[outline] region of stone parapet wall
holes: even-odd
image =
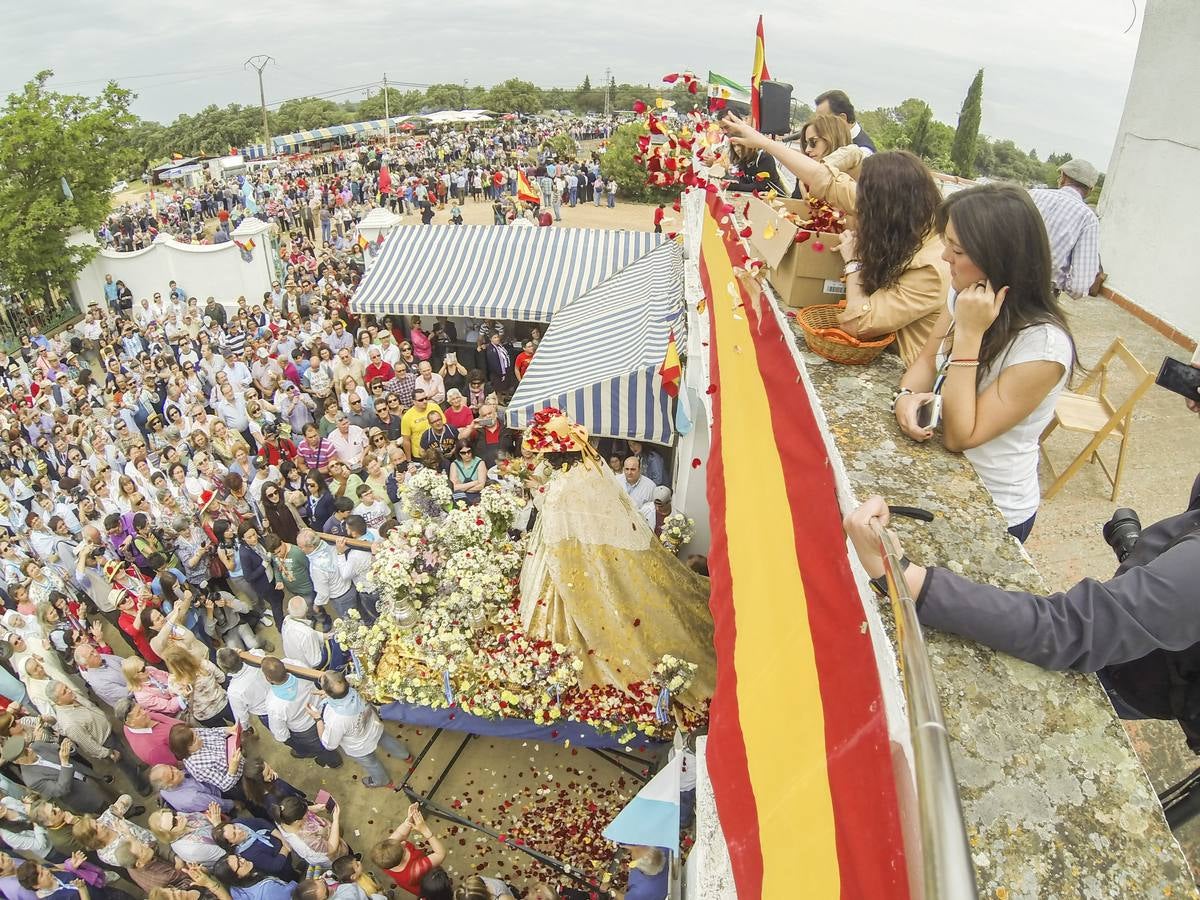
[[[1197,897],[1184,855],[1167,826],[1150,783],[1104,693],[1094,676],[1046,671],[968,641],[929,630],[926,636],[947,727],[982,898],[1061,898]],[[890,411],[891,396],[903,371],[897,358],[887,354],[868,367],[838,366],[808,352],[793,321],[800,354],[853,490],[860,499],[879,492],[891,503],[923,507],[936,515],[930,524],[898,520],[895,525],[909,557],[920,563],[942,565],[967,577],[1006,587],[1045,592],[1043,581],[1022,548],[1006,532],[1003,520],[967,460],[933,442],[920,446],[901,434]],[[883,602],[878,609],[887,629],[892,627],[890,606]]]

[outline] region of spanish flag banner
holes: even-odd
[[[700,267],[710,318],[710,360],[713,431],[707,474],[712,536],[709,561],[718,676],[711,712],[707,759],[739,896],[744,899],[792,897],[908,900],[909,889],[889,738],[873,646],[848,558],[826,445],[787,342],[792,340],[755,282],[747,289],[734,274],[747,257],[722,207],[725,201],[716,193],[709,198],[702,229]]]
[[[524,202],[537,203],[541,203],[541,195],[537,188],[532,186],[523,171],[518,168],[517,183],[517,199]]]
[[[771,79],[765,60],[765,42],[762,16],[760,15],[757,23],[754,58],[751,80],[750,100],[751,108],[751,123],[755,129],[760,128],[761,122],[761,111],[760,88],[762,82]]]
[[[671,397],[677,397],[682,375],[682,367],[673,328],[669,336],[664,360],[657,371],[661,378],[664,392]]]
[[[369,247],[369,243],[367,239],[360,233],[358,237],[357,244],[362,251],[366,251]]]

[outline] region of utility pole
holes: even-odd
[[[466,109],[467,85],[467,79],[463,79],[463,86],[461,107],[462,111]]]
[[[264,136],[264,152],[269,156],[273,155],[271,143],[271,138],[263,82],[263,71],[268,64],[274,62],[273,57],[265,54],[258,54],[245,61],[244,68],[254,68],[257,72],[260,91],[260,102],[263,120]]]
[[[610,89],[612,76],[611,75],[611,69],[606,68],[605,73],[604,102],[604,114],[607,118],[611,113],[611,100]]]
[[[385,104],[385,146],[390,146],[390,106],[388,88],[388,79],[386,73],[383,74],[383,89]]]

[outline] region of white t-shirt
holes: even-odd
[[[1067,332],[1055,325],[1041,324],[1028,327],[1018,333],[991,369],[983,370],[978,389],[983,390],[997,380],[1004,368],[1024,363],[1044,360],[1057,362],[1064,367],[1063,375],[1038,406],[1023,420],[1004,433],[977,447],[966,450],[964,454],[971,463],[1010,527],[1022,524],[1035,514],[1040,504],[1040,488],[1038,480],[1039,438],[1052,417],[1057,399],[1068,381],[1073,361],[1073,347]],[[954,309],[953,294],[947,302],[952,316]],[[945,358],[940,353],[935,363],[940,368]]]

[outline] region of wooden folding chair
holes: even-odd
[[[1119,337],[1112,344],[1080,385],[1077,392],[1063,392],[1057,401],[1054,416],[1040,437],[1039,445],[1052,477],[1054,470],[1045,449],[1045,441],[1056,428],[1061,427],[1068,431],[1085,433],[1093,435],[1087,445],[1062,473],[1057,476],[1043,496],[1051,499],[1080,469],[1089,460],[1097,462],[1112,486],[1111,500],[1116,501],[1125,461],[1134,408],[1137,402],[1154,382],[1154,374],[1143,367]],[[1136,384],[1131,392],[1118,406],[1109,394],[1110,367],[1119,360],[1133,377]],[[1116,472],[1111,472],[1099,453],[1100,446],[1111,437],[1120,441]],[[1086,394],[1098,380],[1100,389],[1095,397]]]

